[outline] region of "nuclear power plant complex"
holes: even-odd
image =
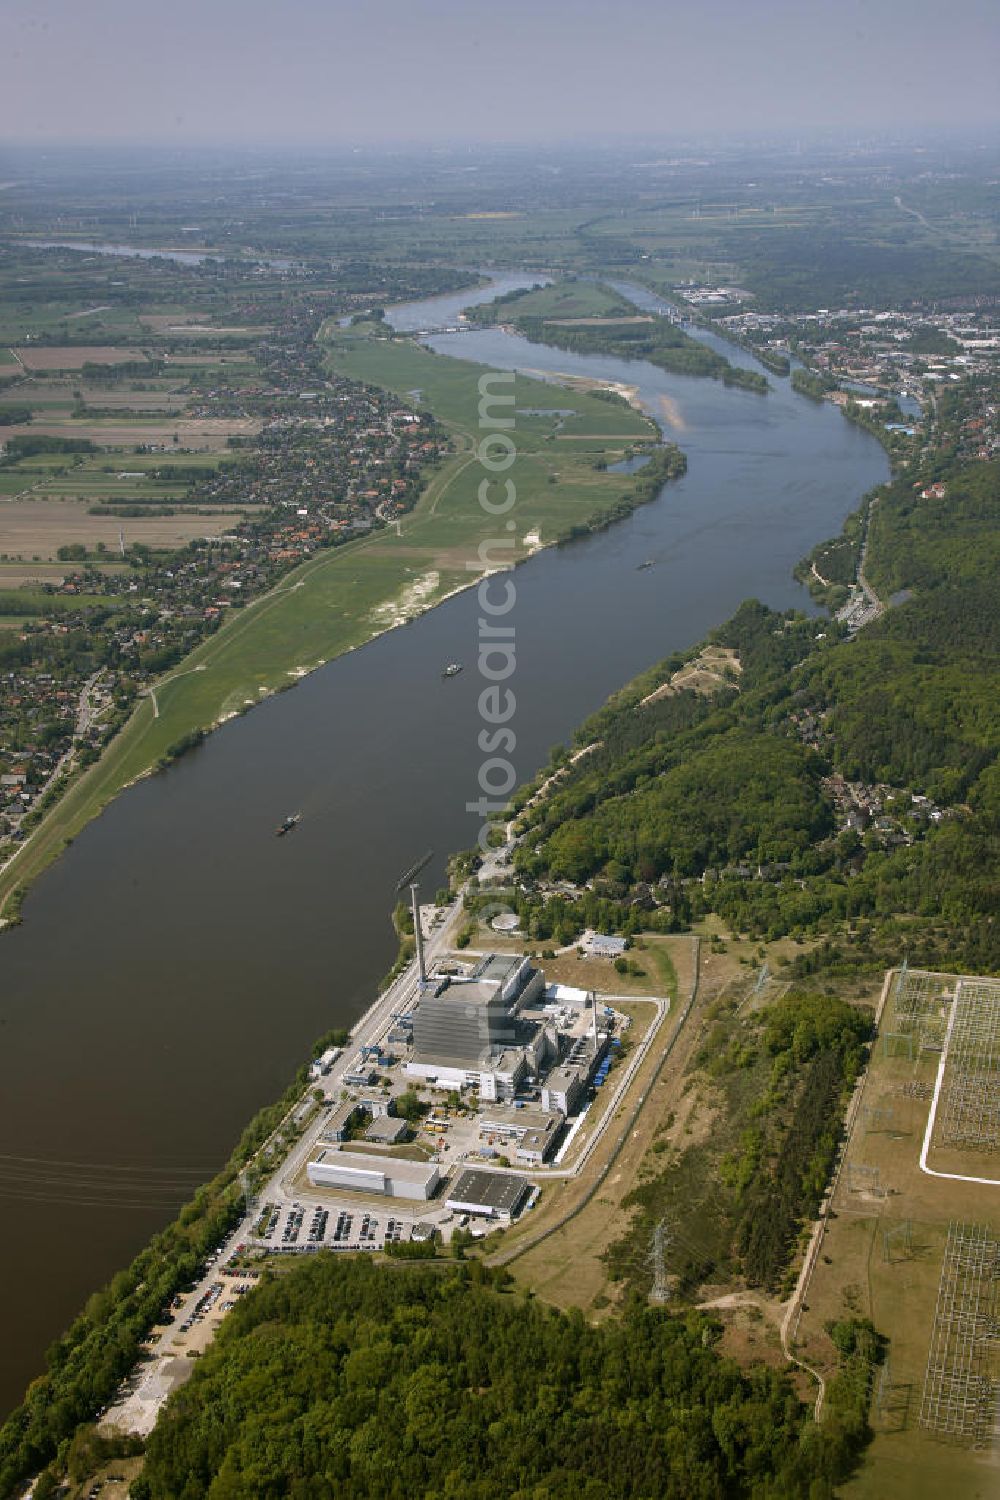
[[[450,954],[428,969],[415,888],[411,888],[416,942],[416,979],[405,991],[407,1004],[389,1012],[376,1040],[342,1050],[327,1048],[310,1068],[323,1106],[318,1128],[313,1128],[289,1190],[336,1196],[350,1224],[352,1201],[369,1205],[364,1223],[376,1222],[377,1200],[392,1200],[395,1229],[404,1215],[428,1214],[437,1223],[459,1218],[506,1223],[533,1203],[539,1187],[527,1176],[558,1167],[592,1102],[598,1098],[630,1024],[630,1016],[600,1003],[594,991],[546,982],[545,973],[524,954],[489,952],[466,958]],[[263,1239],[270,1219],[261,1217]]]
[[[341,1076],[347,1096],[330,1112],[306,1168],[309,1184],[398,1198],[432,1198],[442,1182],[441,1162],[419,1163],[409,1125],[396,1111],[420,1109],[417,1121],[437,1144],[439,1157],[450,1151],[455,1133],[472,1137],[461,1158],[495,1165],[544,1166],[557,1152],[569,1118],[577,1113],[598,1077],[603,1084],[616,1022],[587,990],[547,985],[543,974],[526,956],[488,953],[458,972],[458,963],[449,963],[449,973],[426,974],[421,951],[419,981],[411,1009],[393,1014],[384,1045],[363,1047],[345,1063]],[[506,1190],[484,1195],[480,1212],[489,1216],[508,1213],[525,1195]],[[351,1143],[360,1138],[366,1153],[376,1144],[407,1149],[407,1158],[358,1153]]]

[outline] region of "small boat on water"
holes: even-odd
[[[275,831],[277,837],[281,837],[286,834],[300,822],[301,818],[301,813],[296,813],[285,818]]]
[[[463,664],[456,662],[451,662],[442,671],[442,678],[449,678],[458,675],[463,669]]]
[[[640,571],[652,568],[654,565],[654,560],[652,559],[645,560],[637,566],[637,570]]]

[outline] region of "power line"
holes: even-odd
[[[102,1172],[131,1172],[154,1173],[172,1172],[199,1175],[203,1178],[205,1173],[215,1173],[219,1168],[218,1162],[200,1167],[189,1163],[177,1164],[152,1164],[137,1162],[133,1164],[101,1162],[80,1162],[47,1157],[33,1157],[0,1152],[0,1163],[7,1162],[32,1165],[64,1167],[83,1170],[96,1170]]]

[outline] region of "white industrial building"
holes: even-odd
[[[565,1116],[574,1116],[585,1092],[585,1081],[578,1067],[560,1067],[551,1072],[541,1090],[541,1102],[543,1110],[561,1113]]]
[[[310,1077],[316,1079],[325,1076],[329,1073],[341,1050],[337,1047],[328,1047],[320,1056],[313,1060],[310,1066]]]
[[[596,1032],[596,1016],[595,1012],[595,1035],[577,1038],[563,1064],[548,1075],[541,1089],[541,1103],[543,1110],[560,1111],[567,1116],[575,1114],[582,1103],[588,1087],[608,1046],[607,1032]]]
[[[307,1164],[307,1177],[314,1187],[342,1189],[382,1196],[421,1200],[431,1199],[441,1181],[437,1165],[401,1158],[324,1148]]]

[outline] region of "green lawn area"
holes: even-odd
[[[0,366],[12,365],[15,366],[19,363],[10,348],[4,347],[0,347]]]
[[[37,421],[40,414],[44,414],[42,419],[49,420],[54,412],[72,412],[75,402],[72,392],[68,389],[61,392],[51,392],[43,396],[36,395],[30,386],[24,386],[19,392],[24,404],[29,405]]]
[[[313,558],[285,578],[273,591],[233,616],[155,688],[155,698],[145,697],[103,757],[79,779],[0,878],[0,908],[13,889],[30,882],[119,790],[155,765],[166,749],[195,727],[208,728],[221,718],[243,711],[267,693],[292,685],[299,675],[363,642],[398,620],[432,605],[483,570],[477,553],[481,540],[507,535],[505,522],[488,515],[478,502],[478,486],[484,474],[473,447],[478,435],[478,381],[486,368],[435,355],[410,342],[337,338],[330,361],[352,376],[404,393],[420,387],[422,400],[452,432],[456,450],[433,474],[415,510],[395,525]],[[545,542],[629,492],[633,480],[594,470],[595,451],[612,460],[633,443],[658,437],[652,423],[634,411],[581,392],[518,376],[514,388],[518,408],[570,411],[566,419],[549,415],[519,418],[514,429],[518,456],[511,473],[517,487],[512,548],[498,555],[514,562],[532,550],[524,537],[536,530]],[[610,434],[603,444],[559,442],[560,431]]]
[[[559,319],[566,318],[620,316],[636,316],[637,309],[623,300],[611,289],[592,282],[571,279],[557,281],[511,300],[509,304],[502,302],[487,305],[496,310],[499,320],[533,317]]]
[[[78,472],[101,474],[113,479],[119,472],[153,472],[167,465],[173,469],[196,468],[216,468],[225,463],[235,465],[240,461],[237,453],[193,451],[188,452],[128,453],[123,455],[119,461],[110,462],[106,456],[90,460],[81,465]]]
[[[82,462],[79,455],[70,454],[65,456],[55,453],[36,453],[19,458],[16,466],[18,470],[33,470],[32,477],[33,482],[46,472],[58,473],[77,466]],[[26,426],[19,435],[31,436],[30,426]]]

